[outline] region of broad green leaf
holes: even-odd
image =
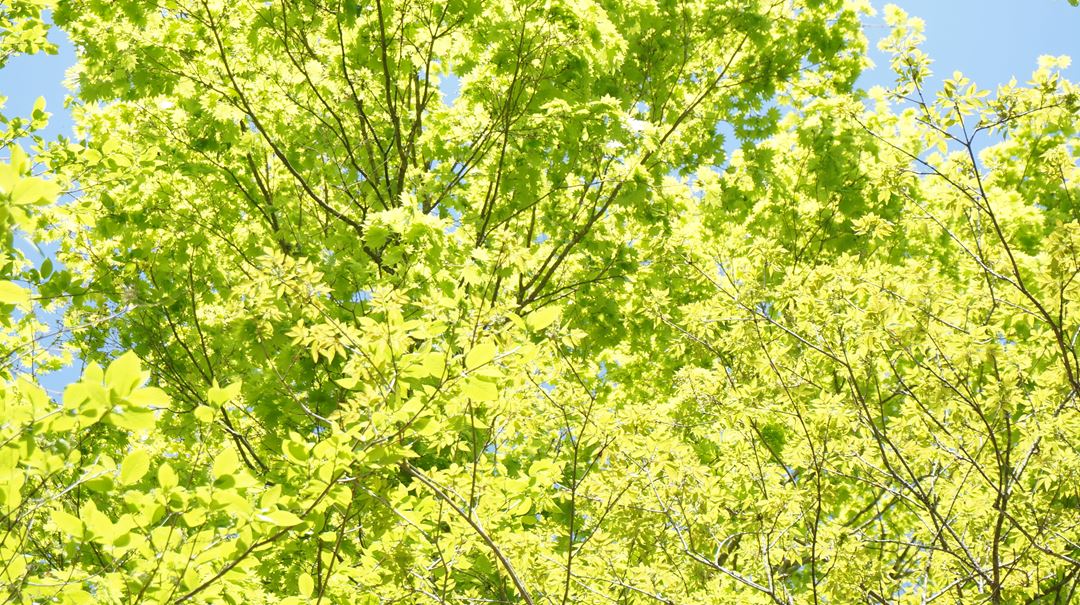
[[[184,523],[190,528],[199,528],[206,520],[206,509],[198,508],[187,512],[182,515]]]
[[[494,383],[486,379],[470,377],[465,381],[461,392],[466,396],[476,401],[492,401],[498,399],[498,388]]]
[[[235,449],[228,447],[220,452],[214,459],[212,467],[212,472],[215,477],[221,477],[232,474],[240,468],[240,462]]]
[[[197,405],[194,411],[194,415],[199,422],[206,423],[212,422],[216,413],[210,406],[202,405]]]
[[[120,397],[127,397],[143,380],[140,359],[131,351],[125,353],[111,363],[105,371],[105,385]]]
[[[84,531],[84,527],[83,523],[79,518],[59,509],[54,509],[51,514],[52,521],[61,531],[74,537],[81,538]]]
[[[259,519],[280,527],[291,527],[303,523],[302,519],[290,511],[278,509],[261,515],[259,515]]]
[[[179,482],[179,479],[176,473],[168,462],[164,462],[158,469],[157,474],[158,484],[160,488],[167,491],[177,486]]]
[[[478,343],[467,352],[465,359],[465,366],[467,370],[472,370],[489,363],[495,358],[498,350],[496,345],[490,341],[483,341]]]
[[[308,448],[301,444],[290,440],[285,440],[282,444],[282,452],[288,459],[297,464],[302,464],[309,459],[309,454]]]
[[[301,596],[305,597],[309,597],[313,594],[315,585],[314,580],[310,574],[303,572],[298,578],[298,589]]]
[[[128,402],[136,406],[143,407],[162,407],[167,406],[170,400],[168,395],[162,390],[156,387],[143,387],[133,390],[127,397]]]
[[[155,426],[157,419],[153,411],[134,408],[129,408],[120,411],[108,414],[105,418],[106,422],[122,429],[139,432],[151,430]]]
[[[121,466],[119,480],[122,485],[130,485],[140,480],[147,472],[150,466],[150,454],[145,450],[139,449],[133,451],[125,457]]]
[[[540,331],[551,325],[559,316],[561,311],[558,307],[552,306],[547,306],[529,314],[525,320],[529,328],[534,331]]]
[[[241,391],[242,385],[242,381],[236,381],[225,387],[219,387],[215,384],[208,390],[208,400],[210,404],[217,406],[227,403],[236,399],[239,395]]]
[[[0,303],[15,305],[28,305],[30,302],[30,291],[9,281],[0,280]]]
[[[60,187],[53,182],[35,177],[27,177],[19,180],[11,191],[11,203],[18,206],[50,203],[56,199],[60,192]]]

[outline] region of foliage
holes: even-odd
[[[4,328],[0,335],[0,378],[9,379],[19,372],[55,369],[71,361],[69,353],[41,345],[49,339],[47,328],[36,311],[57,307],[51,298],[70,286],[70,273],[54,270],[51,259],[36,267],[24,253],[29,243],[24,234],[35,231],[34,208],[54,202],[61,189],[57,182],[43,176],[43,166],[35,161],[45,142],[37,133],[47,125],[50,115],[45,109],[45,99],[37,98],[29,117],[10,117],[0,113],[0,258],[0,324]],[[56,52],[56,47],[46,39],[47,28],[42,12],[49,4],[41,0],[15,0],[0,3],[0,69],[11,56],[21,53]],[[37,296],[21,283],[42,285]],[[0,94],[0,111],[8,99]],[[30,154],[25,148],[29,144]]]
[[[6,0],[0,6],[0,68],[4,65],[11,56],[18,54],[33,54],[39,52],[56,53],[56,46],[47,40],[48,25],[43,18],[43,12],[53,4],[55,0]]]
[[[851,89],[867,59],[859,19],[869,4],[836,0],[657,2],[602,0],[400,2],[383,1],[63,0],[53,16],[79,48],[76,140],[35,141],[32,160],[7,136],[10,160],[0,171],[8,266],[0,291],[9,327],[35,321],[31,301],[66,301],[70,349],[90,364],[56,403],[21,368],[60,363],[66,351],[34,359],[35,327],[10,330],[0,429],[0,582],[8,601],[23,603],[733,603],[1066,603],[1071,599],[1080,569],[1080,496],[1068,479],[1080,472],[1077,339],[1080,261],[1077,142],[1080,89],[1059,74],[1067,58],[1044,57],[1029,82],[984,91],[957,73],[931,96],[920,22],[892,6],[885,11],[895,88]],[[31,267],[14,247],[16,226],[40,241],[61,240],[60,269]],[[42,107],[28,121],[8,121],[8,132],[41,127]]]

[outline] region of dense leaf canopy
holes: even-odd
[[[1,0],[0,63],[14,53],[50,52],[44,8],[79,49],[71,101],[77,136],[48,142],[35,134],[49,119],[42,102],[29,117],[0,120],[0,219],[5,223],[0,305],[3,386],[0,390],[0,596],[13,603],[528,603],[1068,603],[1080,578],[1080,361],[1076,353],[1080,322],[1080,88],[1059,75],[1068,58],[1043,57],[1029,81],[984,90],[957,72],[932,92],[920,21],[888,6],[894,88],[857,91],[853,84],[868,62],[860,19],[873,10],[857,0],[158,0]],[[36,374],[84,359],[84,375],[54,398],[34,382]],[[55,259],[30,263],[19,240],[61,243]],[[68,327],[50,334],[42,317],[60,311]]]

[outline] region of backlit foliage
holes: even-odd
[[[8,229],[0,296],[6,358],[0,406],[0,595],[14,603],[668,603],[1068,603],[1080,573],[1080,359],[1076,356],[1080,265],[1080,88],[1060,76],[1068,58],[1042,57],[1030,81],[984,90],[958,72],[932,92],[920,23],[893,6],[884,10],[896,87],[852,90],[868,59],[860,21],[873,10],[855,0],[446,0],[165,0],[57,0],[51,18],[77,45],[76,136],[24,151],[14,141],[43,126],[47,113],[1,122],[0,215]],[[0,4],[0,56],[48,49],[39,1]],[[75,355],[88,363],[82,378],[52,399],[32,378]],[[16,238],[60,242],[59,269],[27,261]],[[34,309],[63,307],[68,330],[61,346],[48,341]]]

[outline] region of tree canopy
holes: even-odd
[[[920,22],[893,5],[884,9],[895,87],[858,90],[854,82],[869,63],[861,20],[874,11],[860,0],[1,0],[0,64],[15,53],[51,52],[47,30],[60,27],[79,49],[72,71],[75,136],[48,141],[36,134],[50,119],[42,101],[29,117],[0,118],[0,218],[5,226],[0,284],[0,594],[8,603],[343,604],[1069,603],[1080,581],[1080,316],[1080,88],[1060,75],[1069,58],[1044,56],[1029,80],[983,89],[958,72],[934,92]],[[83,376],[52,398],[36,377],[77,360],[85,364]],[[59,242],[55,257],[34,263],[19,242]],[[43,317],[59,312],[66,329],[51,333]]]

